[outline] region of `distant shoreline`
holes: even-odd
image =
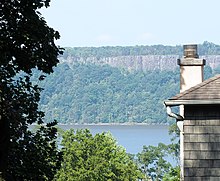
[[[169,126],[169,124],[167,123],[159,124],[161,123],[58,123],[58,125],[62,125],[66,126],[70,125],[83,126],[150,126],[154,125]]]
[[[59,123],[56,125],[61,126],[170,126],[170,124],[166,123],[161,124],[159,123]],[[34,126],[39,125],[36,123],[32,123],[34,124],[30,124]],[[40,124],[42,125],[46,125],[48,123],[42,123],[44,124]]]

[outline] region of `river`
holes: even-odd
[[[167,144],[171,143],[170,141],[170,137],[168,133],[168,126],[164,125],[59,125],[62,129],[67,130],[72,128],[73,129],[84,129],[86,128],[90,130],[92,134],[94,134],[104,132],[110,132],[117,141],[119,145],[123,146],[126,150],[126,152],[134,154],[136,154],[142,150],[144,144],[145,145],[147,146],[150,145],[156,146],[160,142]]]

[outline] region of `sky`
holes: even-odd
[[[216,44],[220,44],[220,9],[220,0],[51,0],[51,4],[49,8],[45,8],[40,10],[48,25],[60,32],[61,38],[55,44],[65,47],[83,47],[118,46],[154,45],[162,44],[165,45],[201,44],[205,41],[208,41]]]

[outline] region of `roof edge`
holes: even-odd
[[[168,100],[177,100],[179,99],[180,101],[180,98],[187,94],[189,94],[194,91],[196,91],[196,90],[201,88],[202,87],[207,86],[207,84],[209,84],[214,81],[218,79],[220,79],[220,74],[219,74],[215,75],[215,76],[203,81],[204,82],[199,83],[199,84],[192,87],[180,93],[179,93],[173,97],[172,97]]]
[[[168,100],[164,101],[164,104],[167,106],[172,106],[170,107],[174,106],[187,105],[211,105],[211,104],[213,105],[220,104],[220,99],[212,99],[208,100]]]

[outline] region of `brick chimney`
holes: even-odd
[[[204,70],[205,60],[203,59],[199,59],[199,57],[197,53],[197,45],[193,44],[189,44],[191,45],[185,45],[183,46],[184,52],[184,56],[182,59],[178,59],[178,64],[180,67],[180,92],[182,92],[204,81]]]

